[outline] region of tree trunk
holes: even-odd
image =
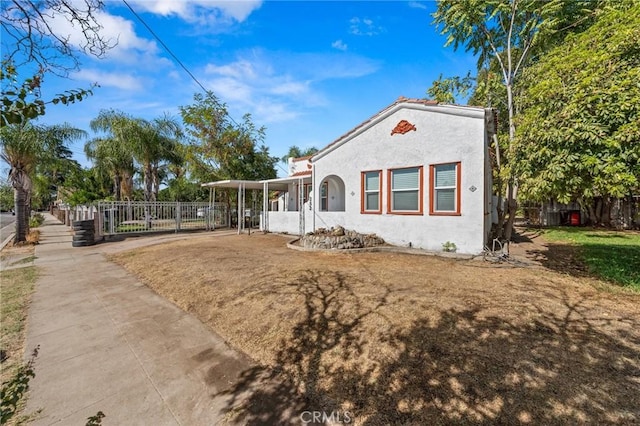
[[[603,226],[607,227],[611,227],[611,198],[607,196],[608,197],[603,197],[602,207],[601,222]]]
[[[113,185],[114,196],[116,201],[120,201],[122,200],[121,187],[121,177],[119,173],[114,174],[114,187]]]
[[[596,221],[593,225],[597,226],[601,224],[602,216],[602,199],[598,198],[596,202],[595,209],[595,215]]]
[[[152,178],[152,168],[151,163],[146,163],[144,167],[144,174],[143,178],[144,184],[144,200],[148,202],[152,200],[153,185]]]
[[[121,187],[122,199],[126,198],[129,202],[133,196],[133,176],[127,172],[122,175],[121,182]]]
[[[152,170],[153,183],[152,200],[154,202],[158,199],[158,195],[159,191],[160,181],[158,173],[158,165],[154,163]]]
[[[633,195],[631,192],[627,197],[628,208],[629,214],[629,225],[630,229],[636,229],[638,224],[635,220],[637,211],[636,206]]]
[[[594,226],[597,224],[597,218],[595,208],[595,203],[593,199],[591,199],[587,205],[586,203],[586,207],[588,211],[589,217],[589,225]]]
[[[14,187],[14,205],[16,217],[14,243],[25,242],[29,231],[29,217],[26,202],[26,192],[21,185]]]
[[[510,241],[513,229],[517,207],[516,194],[517,196],[517,185],[511,171],[507,185],[507,207],[509,216],[504,229],[504,239],[508,242]],[[510,81],[506,83],[508,107],[509,125],[509,157],[513,162],[513,142],[515,138],[515,133],[514,112],[512,86]]]
[[[503,193],[504,185],[500,174],[501,168],[501,156],[498,137],[494,134],[493,138],[495,146],[495,159],[496,171],[495,175],[496,177],[494,181],[496,186],[497,200],[496,210],[497,212],[497,222],[493,238],[501,240],[504,234],[504,223],[505,217]]]

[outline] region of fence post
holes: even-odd
[[[113,207],[108,210],[109,214],[109,233],[112,235],[116,234],[115,233],[115,218],[114,209],[115,211],[114,205],[111,206]]]
[[[176,232],[180,231],[181,229],[181,204],[180,202],[176,202]]]

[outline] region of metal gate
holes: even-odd
[[[103,235],[112,235],[130,233],[144,233],[195,230],[211,230],[215,228],[228,226],[228,217],[227,206],[222,203],[211,204],[207,202],[178,202],[102,201],[98,203],[98,217]]]

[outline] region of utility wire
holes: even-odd
[[[196,83],[206,93],[208,91],[180,60],[169,48],[152,29],[135,11],[129,4],[126,0],[122,0],[131,12],[147,29],[154,37],[173,58]]]
[[[204,86],[182,62],[163,41],[152,29],[132,7],[126,0],[122,0],[123,2],[131,12],[147,29],[152,35],[161,45],[173,58],[192,79],[205,93],[210,92]],[[239,125],[231,115],[227,115],[235,125]]]
[[[209,92],[181,61],[162,40],[132,7],[126,0],[122,0],[123,2],[131,12],[147,29],[153,36],[161,45],[173,58],[193,80],[205,93]],[[278,161],[275,165],[282,170],[288,173],[288,171],[283,168]],[[228,116],[234,124],[239,125],[230,114]]]

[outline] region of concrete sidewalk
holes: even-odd
[[[40,350],[35,367],[36,377],[32,381],[26,414],[43,409],[34,424],[55,424],[84,425],[87,418],[101,411],[105,414],[103,425],[211,425],[224,421],[223,408],[227,405],[229,396],[218,394],[232,387],[238,376],[253,366],[247,357],[229,348],[223,340],[199,321],[159,296],[120,267],[106,260],[102,252],[115,250],[111,244],[79,248],[71,247],[72,232],[51,215],[45,213],[46,221],[41,228],[41,241],[37,247],[35,264],[40,272],[29,313],[26,346],[27,355],[39,344]]]

